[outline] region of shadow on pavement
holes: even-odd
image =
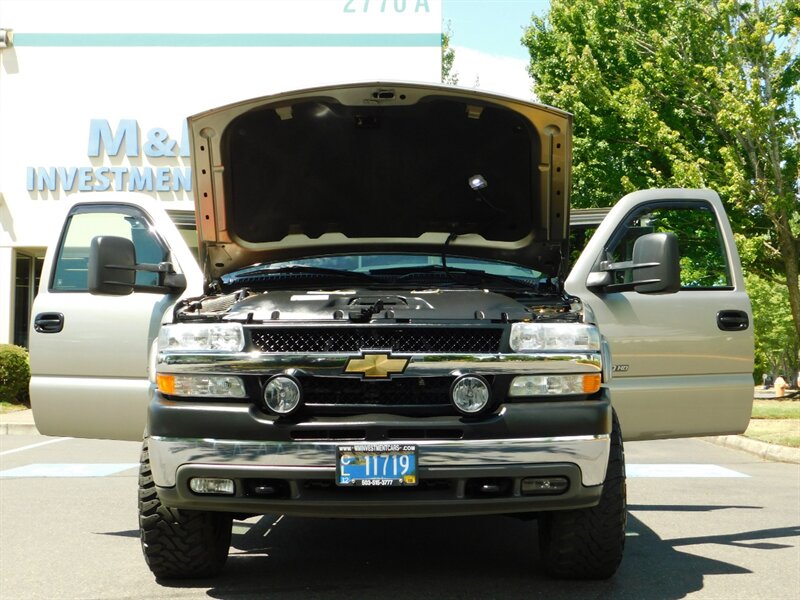
[[[591,582],[556,581],[546,578],[538,561],[536,521],[525,522],[503,517],[403,520],[338,520],[281,518],[270,515],[235,524],[231,555],[223,574],[215,579],[190,582],[158,582],[167,587],[204,589],[210,598],[228,599],[271,598],[472,598],[517,598],[544,597],[551,599],[582,597],[605,599],[655,597],[675,600],[702,589],[706,575],[739,574],[751,572],[737,565],[682,552],[676,548],[705,544],[729,544],[762,550],[778,549],[786,546],[757,541],[797,535],[799,528],[793,527],[665,541],[635,517],[629,515],[625,557],[616,576],[609,581]],[[724,506],[632,506],[631,510],[714,510],[755,507]]]

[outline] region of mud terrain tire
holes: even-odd
[[[615,573],[621,561],[625,542],[626,510],[626,489],[624,451],[619,422],[614,412],[608,466],[599,505],[590,508],[546,513],[540,517],[539,526],[540,552],[547,574],[553,577],[564,579],[607,579]]]
[[[231,536],[232,520],[229,514],[219,512],[179,510],[162,505],[157,495],[150,467],[147,438],[145,439],[141,455],[139,479],[139,519],[142,550],[149,568],[158,579],[183,579],[215,576],[221,571],[227,559]]]

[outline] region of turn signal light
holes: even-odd
[[[516,397],[530,397],[541,396],[591,394],[600,390],[602,378],[600,372],[590,374],[560,375],[528,375],[514,377],[509,388],[509,396]]]

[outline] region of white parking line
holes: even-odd
[[[58,438],[52,439],[22,447],[4,451],[0,452],[0,456],[4,456],[10,454],[20,452],[31,449],[54,443],[61,442],[74,439],[70,437],[62,437]]]
[[[67,477],[102,477],[116,474],[131,469],[139,467],[139,463],[104,463],[98,464],[76,463],[60,463],[58,464],[33,464],[0,471],[0,477],[56,477],[60,478]]]
[[[748,475],[714,464],[626,464],[626,475],[630,478],[746,478]]]

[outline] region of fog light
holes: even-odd
[[[490,396],[490,390],[487,382],[483,377],[472,375],[466,375],[457,379],[453,384],[450,391],[452,401],[457,410],[463,414],[468,415],[475,415],[482,411],[489,404]]]
[[[264,401],[268,409],[274,413],[281,415],[287,415],[293,412],[300,406],[301,400],[301,392],[299,383],[292,377],[284,375],[278,375],[271,378],[267,383],[264,390]]]
[[[198,477],[190,479],[189,486],[192,491],[199,494],[223,494],[230,495],[234,494],[234,483],[232,479],[218,478],[210,478]]]
[[[536,477],[532,478],[526,478],[521,481],[521,493],[525,495],[556,495],[564,493],[569,487],[569,480],[565,477]]]

